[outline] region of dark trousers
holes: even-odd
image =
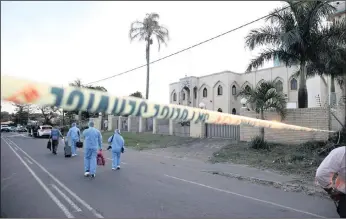
[[[340,218],[346,218],[346,194],[342,194],[339,201],[337,209],[338,215],[339,213]]]
[[[55,154],[56,154],[56,153],[58,146],[58,142],[59,144],[58,140],[52,140],[52,153]]]

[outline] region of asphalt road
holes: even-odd
[[[92,179],[83,177],[83,153],[79,151],[79,156],[72,158],[63,158],[63,146],[61,142],[56,156],[52,155],[46,147],[47,139],[35,139],[12,133],[1,134],[1,216],[15,218],[30,217],[43,218],[169,218],[256,218],[260,217],[273,218],[291,218],[338,217],[332,202],[298,193],[292,193],[269,187],[254,184],[224,177],[212,175],[191,167],[187,161],[155,156],[145,153],[128,150],[122,158],[122,170],[112,172],[110,164],[110,154],[105,152],[107,159],[106,166],[97,168],[96,178]]]

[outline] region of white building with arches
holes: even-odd
[[[249,73],[238,73],[229,71],[225,71],[204,76],[198,77],[191,76],[179,79],[179,82],[171,83],[169,91],[170,103],[184,105],[194,107],[198,107],[202,104],[206,109],[228,113],[239,114],[241,106],[240,99],[237,95],[239,91],[247,86],[253,88],[264,80],[273,80],[276,84],[277,89],[283,92],[287,98],[288,104],[287,108],[297,108],[299,79],[293,76],[298,69],[296,65],[289,68],[282,65],[269,68],[253,71]],[[325,106],[328,102],[329,97],[328,87],[330,83],[330,79],[326,77],[322,78],[318,76],[307,80],[308,98],[308,108]],[[336,86],[337,103],[342,92],[339,86]]]

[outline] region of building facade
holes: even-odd
[[[200,77],[196,77],[192,76],[183,78],[176,82],[169,85],[169,93],[170,103],[195,107],[200,107],[202,104],[206,109],[228,113],[239,114],[241,106],[240,99],[237,95],[240,90],[248,86],[253,88],[264,80],[273,80],[276,84],[277,89],[283,92],[287,98],[288,103],[287,108],[297,108],[299,79],[293,76],[298,69],[297,65],[289,68],[285,67],[277,58],[274,58],[274,67],[270,68],[253,71],[249,73],[238,73],[227,71],[212,74]],[[308,107],[324,107],[331,103],[332,98],[334,107],[334,99],[337,105],[342,102],[342,96],[346,94],[335,82],[335,94],[330,94],[331,81],[330,77],[317,77],[307,79],[308,99]],[[336,12],[328,18],[329,22],[333,23],[346,18],[346,8],[345,1],[333,1],[331,4],[336,8]]]
[[[206,109],[216,111],[227,113],[239,114],[241,106],[240,102],[241,98],[236,96],[240,90],[248,86],[253,88],[263,81],[271,80],[275,82],[278,90],[283,92],[288,101],[287,108],[297,108],[299,80],[300,79],[294,76],[298,69],[297,65],[289,68],[282,65],[275,67],[253,71],[249,73],[237,73],[229,71],[221,72],[199,77],[192,76],[183,78],[177,82],[170,84],[169,92],[170,104],[184,105],[194,107],[200,107],[201,103]],[[308,108],[326,106],[329,100],[328,83],[329,78],[316,76],[307,80],[308,97]],[[339,99],[341,94],[340,86],[336,86],[337,99]]]
[[[345,1],[334,1],[330,4],[332,5],[336,8],[336,12],[328,18],[328,22],[329,21],[334,23],[342,19],[345,19],[346,17],[346,6]]]

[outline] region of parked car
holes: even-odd
[[[10,128],[10,132],[15,132],[16,131],[16,127],[12,126],[8,127]]]
[[[11,130],[10,126],[6,125],[1,125],[1,132],[10,132]]]
[[[49,125],[42,125],[41,127],[40,125],[37,131],[36,137],[49,137],[51,135],[51,131],[53,127]]]
[[[27,129],[24,127],[17,127],[16,130],[16,132],[27,132]]]

